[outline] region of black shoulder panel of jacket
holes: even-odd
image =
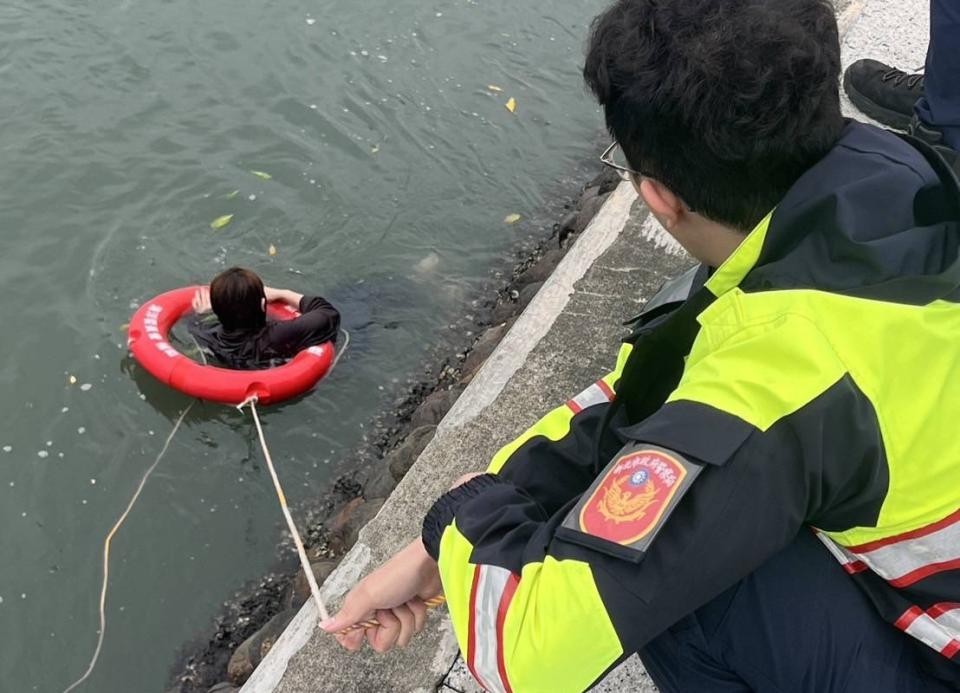
[[[714,466],[725,464],[728,459],[746,457],[772,480],[779,474],[779,459],[801,459],[809,481],[809,503],[804,512],[804,521],[826,531],[840,531],[856,526],[875,527],[889,486],[889,471],[878,420],[873,405],[849,375],[845,376],[797,412],[775,422],[767,431],[760,431],[736,416],[696,402],[681,400],[668,403],[655,415],[636,425],[620,429],[622,439],[653,443]]]
[[[940,157],[926,145],[859,123],[849,123],[835,147],[797,181],[774,211],[759,259],[740,285],[746,292],[776,289],[814,289],[886,301],[921,305],[937,299],[957,300],[960,283],[960,190],[957,179]]]

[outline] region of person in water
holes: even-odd
[[[340,313],[323,297],[306,295],[290,290],[267,287],[256,273],[248,269],[233,267],[217,275],[208,288],[198,289],[193,300],[193,307],[198,317],[212,310],[219,322],[211,324],[197,319],[190,327],[198,342],[224,364],[232,368],[245,369],[268,367],[277,361],[292,357],[305,348],[330,341],[335,343],[340,323]],[[282,302],[298,310],[302,316],[288,321],[272,321],[267,319],[266,305],[273,302]]]

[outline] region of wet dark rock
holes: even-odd
[[[346,539],[348,532],[348,528],[356,511],[365,503],[365,499],[360,496],[349,501],[339,509],[335,516],[328,520],[325,526],[328,543],[331,550],[338,555],[344,553],[346,549]]]
[[[359,482],[355,479],[349,476],[345,476],[337,479],[334,485],[333,492],[338,495],[350,499],[358,496],[362,493],[362,488]]]
[[[608,197],[605,195],[591,198],[585,202],[578,215],[577,221],[574,226],[574,233],[579,234],[586,228],[602,207]]]
[[[545,282],[542,281],[529,284],[522,289],[519,293],[517,304],[519,311],[521,311],[525,309],[543,286]]]
[[[486,330],[480,337],[474,345],[463,365],[463,373],[465,379],[472,378],[479,369],[495,349],[507,331],[505,324],[500,324]],[[512,314],[518,312],[514,303]]]
[[[605,166],[598,175],[587,184],[586,188],[597,187],[600,195],[604,195],[614,190],[620,184],[621,180],[619,173]]]
[[[279,613],[269,620],[266,625],[251,636],[240,645],[231,657],[227,666],[227,673],[229,681],[237,685],[242,685],[249,677],[272,647],[283,631],[296,614],[296,609],[289,609]]]
[[[288,588],[288,592],[285,598],[285,606],[289,608],[298,609],[311,597],[311,593],[308,581],[304,572],[300,570],[291,584]],[[339,563],[330,559],[311,563],[311,568],[318,585],[322,585],[326,578],[331,574]]]
[[[376,471],[372,477],[364,487],[363,495],[365,499],[384,497],[388,497],[398,483],[391,472],[388,467],[384,466]]]
[[[593,200],[600,195],[600,191],[599,186],[589,185],[585,187],[585,188],[578,203],[578,209],[582,210],[583,208],[592,203]]]
[[[411,417],[409,425],[414,428],[418,428],[422,426],[438,424],[463,391],[462,387],[458,386],[447,390],[440,390],[428,396],[419,406]]]
[[[574,229],[579,215],[579,211],[573,211],[566,215],[556,227],[556,231],[558,239],[558,246],[562,249],[564,246],[566,241],[570,234],[574,233]]]
[[[361,498],[352,501],[335,517],[329,532],[329,546],[334,555],[341,555],[345,553],[356,543],[360,530],[371,520],[375,517],[384,503],[385,499],[372,499],[368,501]]]
[[[493,325],[501,325],[511,318],[515,316],[518,312],[514,298],[508,298],[497,305],[491,313],[491,321]],[[519,291],[516,295],[519,296]]]
[[[385,460],[392,475],[398,482],[403,477],[432,439],[436,430],[436,425],[425,425],[412,430],[403,443],[387,456]]]
[[[521,274],[517,281],[518,285],[523,286],[534,283],[540,283],[546,281],[553,272],[565,254],[560,248],[550,250],[546,253],[534,264]]]
[[[207,693],[237,693],[240,689],[236,686],[229,682],[221,682],[208,689]]]

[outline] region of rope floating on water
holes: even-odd
[[[134,493],[123,512],[106,536],[103,546],[103,579],[100,592],[99,609],[99,627],[97,643],[89,664],[83,675],[62,692],[69,693],[85,682],[92,673],[98,661],[105,637],[106,623],[105,606],[109,580],[109,561],[111,541],[132,510],[148,480],[161,461],[180,426],[198,400],[193,400],[181,413],[155,460],[143,475]],[[298,533],[288,510],[284,493],[277,477],[265,439],[255,405],[256,396],[238,405],[238,410],[249,403],[251,409],[265,457],[286,519],[297,546],[299,556],[320,615],[320,620],[325,620],[329,617],[319,593],[317,584]],[[344,346],[337,354],[330,370],[332,371],[346,351],[350,343],[350,333],[346,330],[341,330],[344,334]],[[207,364],[206,354],[191,333],[190,335],[203,363]]]
[[[99,621],[100,625],[96,647],[87,669],[81,677],[65,689],[63,693],[69,693],[83,683],[92,673],[98,660],[104,640],[106,627],[105,607],[109,576],[109,563],[111,542],[114,536],[128,516],[144,488],[149,478],[160,462],[183,421],[196,402],[194,399],[181,413],[155,460],[145,472],[125,509],[106,536],[103,547],[103,577],[99,603]]]

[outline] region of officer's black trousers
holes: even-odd
[[[925,70],[925,96],[916,104],[916,112],[924,122],[941,130],[945,137],[945,143],[956,149],[960,149],[960,4],[955,0],[930,0],[930,37]]]
[[[662,693],[744,693],[748,691],[806,693],[939,693],[948,689],[920,672],[918,648],[926,647],[884,621],[854,583],[816,537],[804,529],[791,545],[747,578],[665,632],[640,652],[643,662]]]

